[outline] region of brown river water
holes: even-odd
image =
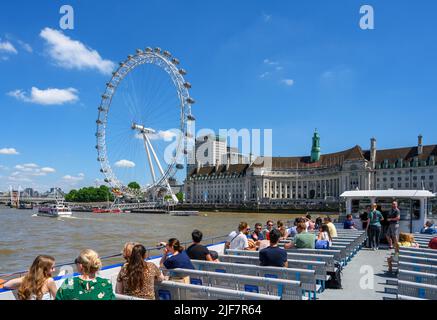
[[[82,212],[74,212],[72,217],[53,218],[36,216],[36,210],[19,210],[0,207],[0,274],[10,273],[27,269],[38,254],[48,254],[55,257],[57,264],[72,262],[82,249],[90,248],[98,252],[101,257],[120,253],[125,242],[130,241],[139,242],[146,246],[154,246],[161,241],[166,241],[173,236],[182,241],[190,241],[192,230],[197,228],[203,232],[205,238],[226,235],[237,228],[240,221],[247,221],[252,228],[256,222],[260,222],[264,225],[267,219],[288,221],[302,215],[291,214],[263,213],[202,212],[198,216],[172,216],[165,214],[97,214]],[[103,261],[104,265],[121,262],[121,257]],[[151,254],[160,254],[156,251]]]

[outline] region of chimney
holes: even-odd
[[[372,137],[374,138],[371,138],[370,158],[370,160],[372,165],[372,169],[375,169],[376,161],[376,138]]]
[[[423,152],[423,136],[420,134],[418,137],[418,155],[421,155]]]

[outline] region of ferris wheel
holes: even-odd
[[[191,106],[195,101],[188,95],[191,84],[183,79],[187,72],[178,66],[180,62],[167,51],[148,47],[144,50],[137,49],[135,55],[129,55],[125,61],[120,62],[118,67],[107,84],[98,109],[97,130],[96,134],[97,142],[98,162],[105,177],[104,181],[112,187],[116,194],[131,197],[142,197],[146,199],[156,199],[156,197],[171,196],[172,201],[178,201],[171,189],[170,182],[178,173],[182,174],[186,160],[187,151],[186,142],[192,135],[189,129],[195,119],[191,112]]]

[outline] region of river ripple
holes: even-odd
[[[231,231],[236,229],[240,221],[247,221],[251,227],[257,222],[265,223],[267,219],[288,221],[294,219],[297,215],[291,214],[247,213],[213,212],[203,213],[199,216],[171,216],[163,214],[97,214],[78,212],[74,212],[72,217],[66,218],[52,218],[35,216],[37,211],[0,208],[0,274],[24,270],[28,268],[38,254],[49,254],[55,256],[57,263],[72,262],[83,248],[91,248],[95,250],[102,256],[119,253],[124,243],[128,241],[140,242],[146,246],[154,246],[160,241],[165,241],[173,236],[183,241],[190,240],[191,231],[196,228],[204,232],[204,238],[228,234]],[[104,264],[119,262],[119,258],[111,261],[105,261]]]

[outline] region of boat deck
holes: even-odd
[[[366,248],[361,249],[342,271],[342,283],[343,289],[326,289],[323,293],[319,295],[319,300],[383,300],[389,296],[385,293],[386,281],[394,277],[387,273],[387,257],[391,251],[386,247],[381,246],[380,250],[376,251]]]

